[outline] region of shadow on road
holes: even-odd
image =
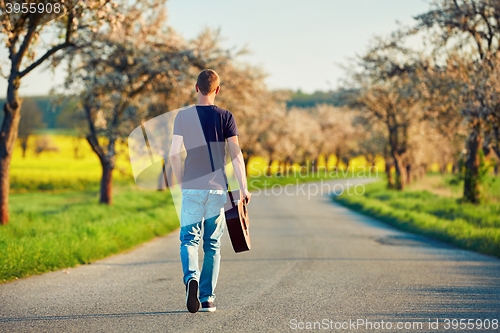
[[[190,313],[186,310],[174,310],[170,311],[150,312],[130,312],[126,313],[92,314],[77,314],[73,315],[51,316],[24,317],[8,318],[0,318],[0,323],[24,322],[35,321],[53,321],[70,320],[82,319],[109,318],[120,318],[124,317],[145,316],[155,316],[174,315],[179,314]]]

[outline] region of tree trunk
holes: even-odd
[[[100,190],[100,198],[99,203],[103,204],[112,205],[112,174],[114,169],[111,162],[103,161],[101,162],[102,168],[102,174]]]
[[[412,173],[413,180],[414,182],[420,180],[422,177],[422,166],[420,165],[416,167],[415,167]]]
[[[159,174],[158,179],[158,189],[159,191],[163,191],[168,188],[169,188],[168,179],[172,179],[172,170],[171,165],[169,162],[165,163],[165,161],[168,161],[168,158],[164,158],[164,160],[162,163],[162,172]]]
[[[367,154],[365,157],[367,163],[368,168],[373,167],[375,167],[376,163],[376,155],[372,154]]]
[[[314,175],[318,170],[318,166],[319,158],[316,158],[311,160],[311,173]]]
[[[276,176],[280,177],[284,175],[285,171],[286,162],[279,162],[278,160],[277,171],[275,174]]]
[[[413,181],[412,176],[413,178],[412,168],[411,164],[407,164],[409,165],[406,165],[406,185],[409,185]]]
[[[101,146],[100,146],[92,123],[90,123],[91,134],[87,135],[87,141],[90,145],[93,150],[97,155],[100,161],[102,169],[102,176],[100,186],[100,196],[99,203],[111,205],[112,203],[112,174],[114,170],[115,166],[115,140],[110,140],[108,143],[108,151],[109,152],[105,153]]]
[[[345,171],[348,171],[349,169],[350,163],[350,159],[348,158],[344,158],[346,157],[342,158],[342,161],[345,165]]]
[[[246,159],[245,157],[244,159],[244,163],[246,176],[248,176],[249,169],[249,165],[250,159],[251,159],[253,155],[247,153]]]
[[[294,172],[292,168],[293,164],[293,162],[291,158],[290,157],[286,157],[284,163],[286,170],[286,176],[290,176],[290,172]],[[295,175],[295,173],[292,174]]]
[[[73,147],[74,159],[79,159],[80,157],[80,153],[79,155],[80,149],[79,150],[80,141],[79,143],[80,137],[77,137],[73,139]]]
[[[385,166],[385,170],[388,184],[387,185],[388,189],[394,189],[395,187],[394,181],[392,173],[392,168],[393,164],[386,159]]]
[[[21,144],[22,153],[22,157],[23,159],[26,158],[27,145],[28,141],[28,136],[24,136],[20,138]]]
[[[440,164],[439,169],[440,167],[440,172],[443,176],[446,172],[447,166],[446,164],[442,165],[444,164]]]
[[[406,169],[404,165],[402,157],[400,155],[394,154],[393,156],[395,169],[396,171],[396,177],[395,188],[398,190],[403,190],[407,180],[406,179]]]
[[[0,158],[0,223],[5,226],[8,222],[9,218],[8,202],[8,198],[10,187],[10,168],[11,156],[7,154],[7,156]]]
[[[499,125],[494,125],[493,127],[494,135],[496,143],[493,145],[493,149],[495,153],[497,156],[497,162],[500,163],[500,120],[498,121]]]
[[[427,164],[423,164],[420,169],[420,179],[422,179],[426,176],[427,168]]]
[[[9,217],[8,203],[10,186],[10,168],[13,149],[18,135],[18,130],[20,118],[21,101],[19,99],[17,95],[17,87],[15,87],[14,83],[9,82],[7,97],[7,101],[4,105],[4,117],[0,134],[0,224],[5,225],[8,223]]]
[[[270,176],[268,177],[272,176],[271,168],[273,161],[273,159],[269,159],[268,164],[266,171],[266,176]]]
[[[472,130],[467,140],[467,155],[465,163],[464,192],[463,196],[465,202],[468,202],[476,204],[480,202],[481,198],[479,173],[480,163],[480,159],[479,152],[481,145],[480,125],[476,125]]]
[[[250,158],[249,160],[249,158],[244,160],[245,171],[246,175],[248,175],[249,163]]]

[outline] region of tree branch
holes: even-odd
[[[30,26],[26,35],[24,38],[22,43],[18,51],[13,56],[11,59],[13,67],[17,70],[19,70],[20,65],[24,56],[28,49],[32,39],[33,39],[35,31],[36,31],[36,22],[30,22]]]
[[[67,47],[74,46],[75,46],[73,43],[69,42],[65,42],[63,43],[58,45],[47,51],[44,55],[21,72],[19,73],[20,77],[24,77],[26,75],[42,63],[48,58],[52,55],[58,51]]]
[[[488,43],[488,51],[491,51],[492,44],[494,36],[494,33],[492,27],[485,14],[483,10],[480,14],[483,19],[485,22],[488,29],[488,33],[489,33],[487,37],[484,37],[487,39]]]

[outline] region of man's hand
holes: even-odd
[[[248,204],[250,202],[252,194],[246,189],[244,189],[240,192],[242,192],[242,197],[246,200],[244,201]]]

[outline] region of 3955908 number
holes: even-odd
[[[16,14],[21,13],[25,14],[29,13],[34,14],[36,13],[41,14],[64,14],[64,8],[62,4],[56,1],[52,2],[41,2],[37,3],[28,1],[21,2],[5,1],[5,8],[2,8],[3,11],[8,14]]]
[[[444,319],[443,322],[445,330],[498,330],[499,326],[499,319]]]

